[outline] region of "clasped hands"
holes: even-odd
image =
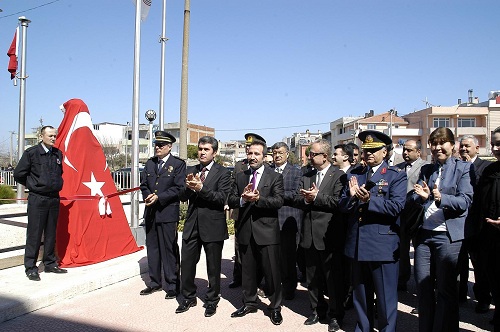
[[[365,203],[369,201],[370,199],[370,191],[365,188],[365,184],[359,186],[358,182],[356,177],[351,177],[349,181],[349,189],[351,197],[354,197]]]
[[[186,180],[186,186],[187,188],[192,190],[198,192],[202,189],[203,185],[203,184],[200,178],[199,174],[193,174],[191,173],[187,175]]]
[[[259,200],[260,196],[260,194],[258,190],[256,189],[252,189],[252,185],[250,182],[244,189],[242,195],[241,193],[241,198],[246,202],[255,202]]]
[[[153,193],[151,194],[149,194],[145,199],[145,204],[146,206],[150,206],[154,204],[158,199],[158,198],[157,194]]]
[[[424,182],[423,180],[422,185],[418,184],[415,184],[414,187],[415,193],[417,194],[425,201],[428,199],[431,193],[430,189],[425,181]],[[436,185],[435,184],[432,190],[432,194],[435,202],[440,202],[442,197],[440,192]]]
[[[311,187],[308,189],[300,189],[300,194],[303,196],[306,203],[312,203],[315,199],[319,190],[314,182]]]

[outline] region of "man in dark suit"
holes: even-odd
[[[284,202],[283,176],[264,164],[264,155],[266,151],[266,145],[263,141],[254,140],[250,146],[247,155],[249,170],[237,174],[228,199],[229,206],[233,208],[239,207],[238,219],[236,233],[242,265],[243,306],[231,314],[231,317],[241,317],[257,311],[257,269],[261,268],[265,279],[267,295],[270,301],[268,308],[271,312],[270,318],[273,324],[278,325],[282,323],[281,307],[282,295],[280,269],[280,232],[278,218],[278,210]]]
[[[419,178],[421,167],[429,162],[422,160],[421,157],[421,142],[414,140],[408,140],[404,143],[403,152],[403,157],[405,161],[396,165],[400,169],[406,172],[407,176],[407,193],[412,191]],[[407,224],[405,223],[408,219],[405,214],[410,212],[410,202],[407,203],[402,213],[401,219],[400,240],[400,267],[398,281],[398,291],[407,291],[407,282],[409,281],[411,274],[411,268],[409,252],[410,252],[410,243],[411,239],[408,233]]]
[[[175,141],[175,137],[164,131],[156,131],[155,136],[155,156],[147,161],[142,174],[140,187],[145,203],[144,217],[146,230],[146,241],[150,284],[139,293],[143,295],[148,295],[162,289],[161,271],[163,266],[163,272],[165,284],[166,299],[173,299],[178,295],[179,279],[178,275],[179,259],[179,251],[177,241],[177,227],[179,219],[179,192],[184,186],[186,175],[186,166],[184,161],[170,154],[172,145]]]
[[[468,237],[464,241],[462,245],[459,261],[460,276],[459,291],[459,300],[464,303],[467,299],[469,268],[469,256],[474,269],[475,282],[473,287],[473,291],[477,302],[475,309],[477,313],[488,313],[491,301],[491,294],[486,271],[487,267],[482,257],[479,257],[480,247],[484,242],[484,234],[481,234],[479,225],[483,222],[478,219],[479,213],[473,208],[471,208],[467,217],[465,230]],[[474,194],[477,190],[476,185],[479,181],[484,169],[493,162],[485,160],[478,157],[479,151],[479,143],[477,138],[472,135],[466,135],[460,138],[460,143],[459,152],[462,160],[471,162],[473,167],[475,179],[473,181]]]
[[[197,304],[195,279],[196,273],[196,265],[200,258],[201,247],[205,249],[207,263],[208,287],[205,299],[205,317],[210,317],[214,315],[220,298],[220,281],[222,252],[224,240],[228,238],[228,234],[224,206],[231,187],[231,176],[229,171],[214,160],[218,150],[218,142],[214,137],[204,136],[198,140],[198,159],[200,164],[187,168],[186,187],[182,189],[179,196],[182,201],[189,201],[188,209],[182,237],[181,268],[182,294],[184,298],[175,312],[181,314]]]
[[[303,324],[310,325],[318,322],[321,314],[319,306],[324,303],[323,294],[328,294],[329,300],[329,331],[339,331],[344,317],[344,286],[343,253],[345,237],[345,225],[342,221],[337,211],[338,204],[342,190],[346,183],[346,176],[344,172],[331,165],[330,158],[332,154],[330,142],[320,138],[312,144],[309,154],[309,159],[314,170],[303,175],[301,180],[299,193],[295,198],[295,206],[300,207],[304,212],[300,246],[305,249],[306,277],[310,302],[313,312]]]
[[[235,248],[233,272],[233,279],[228,288],[236,288],[241,286],[241,258],[239,257],[238,244],[236,236],[234,246]],[[235,166],[233,174],[233,181],[238,173],[245,171],[249,169],[248,161],[246,158],[235,163]],[[254,140],[258,140],[267,143],[260,135],[252,133],[248,133],[244,135],[245,139],[245,148],[247,153],[249,147]],[[238,218],[238,208],[234,208],[232,211],[231,217],[235,222],[235,228],[238,226],[236,225]]]
[[[278,217],[280,228],[281,266],[281,276],[283,292],[283,296],[286,300],[290,300],[294,298],[297,285],[297,271],[296,266],[297,254],[297,235],[301,228],[302,216],[302,210],[293,207],[294,196],[297,192],[302,174],[300,170],[288,163],[289,152],[289,148],[287,144],[283,142],[277,142],[272,147],[272,151],[275,171],[283,175],[284,189],[284,206],[278,210]]]
[[[345,254],[352,259],[354,298],[354,305],[357,315],[357,322],[356,331],[368,332],[373,330],[374,304],[374,292],[377,299],[378,331],[396,331],[398,297],[397,293],[399,248],[399,216],[405,205],[407,184],[406,174],[395,167],[389,167],[385,160],[387,152],[387,145],[391,144],[391,138],[381,132],[369,130],[360,133],[359,137],[362,141],[363,155],[367,166],[361,166],[353,169],[348,177],[349,185],[344,189],[340,203],[340,207],[346,212],[350,214],[345,250]]]

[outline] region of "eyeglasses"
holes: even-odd
[[[362,150],[366,153],[368,153],[372,154],[382,149],[382,147],[378,147],[380,148],[366,148]]]
[[[168,145],[168,143],[164,143],[156,142],[158,143],[154,143],[155,147],[157,147],[161,148],[167,145]]]
[[[286,154],[288,152],[274,151],[272,153],[273,155],[282,156]]]
[[[326,154],[321,152],[317,153],[310,151],[309,153],[309,157],[313,158],[319,155],[324,155]]]

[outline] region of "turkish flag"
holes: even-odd
[[[115,196],[107,200],[106,208],[103,208],[105,200],[99,198],[116,192],[116,187],[113,181],[101,146],[92,131],[92,123],[89,111],[86,104],[81,99],[72,99],[63,104],[65,111],[64,117],[59,127],[55,146],[63,152],[63,176],[64,184],[60,193],[61,199],[59,216],[56,237],[56,246],[61,266],[66,267],[87,265],[100,262],[138,251],[143,248],[138,247],[132,234],[119,197]],[[96,199],[89,198],[94,195]]]
[[[17,52],[18,47],[17,46],[17,35],[18,29],[16,29],[13,40],[7,54],[9,57],[8,71],[11,73],[11,78],[12,80],[15,76],[18,67]]]

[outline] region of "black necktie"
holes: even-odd
[[[160,159],[158,163],[158,171],[160,171],[164,162],[164,161]]]

